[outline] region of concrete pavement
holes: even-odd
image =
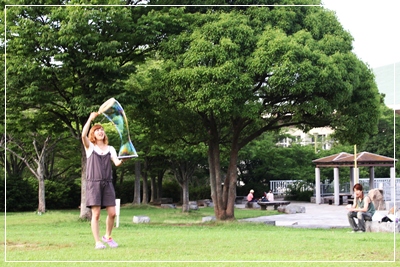
[[[325,204],[319,204],[304,202],[291,201],[291,205],[297,205],[305,207],[305,213],[288,214],[284,213],[278,215],[264,216],[253,218],[243,219],[239,221],[247,222],[270,223],[279,226],[284,226],[306,228],[350,228],[350,226],[347,217],[346,205],[338,205],[340,206]],[[377,217],[381,218],[388,213],[385,211],[377,211]]]

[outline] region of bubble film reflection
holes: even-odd
[[[138,157],[137,153],[131,141],[129,131],[128,122],[124,111],[122,107],[118,101],[113,98],[111,98],[104,103],[100,109],[106,109],[105,111],[101,112],[109,121],[113,123],[120,137],[121,141],[121,145],[118,154],[118,158],[125,158]]]

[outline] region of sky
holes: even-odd
[[[350,32],[354,39],[353,44],[353,52],[364,62],[368,64],[371,68],[375,68],[400,62],[400,38],[399,34],[400,18],[400,0],[381,0],[377,1],[367,0],[321,0],[324,7],[335,12],[338,19],[344,29]]]

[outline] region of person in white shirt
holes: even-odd
[[[274,196],[272,192],[272,190],[270,190],[267,194],[267,200],[270,202],[274,201]]]

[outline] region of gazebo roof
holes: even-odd
[[[376,166],[393,167],[397,159],[392,158],[368,152],[360,152],[356,156],[357,167],[372,167]],[[329,156],[314,160],[313,161],[316,165],[316,167],[354,167],[354,163],[355,159],[353,154],[347,153],[342,151],[341,153]]]

